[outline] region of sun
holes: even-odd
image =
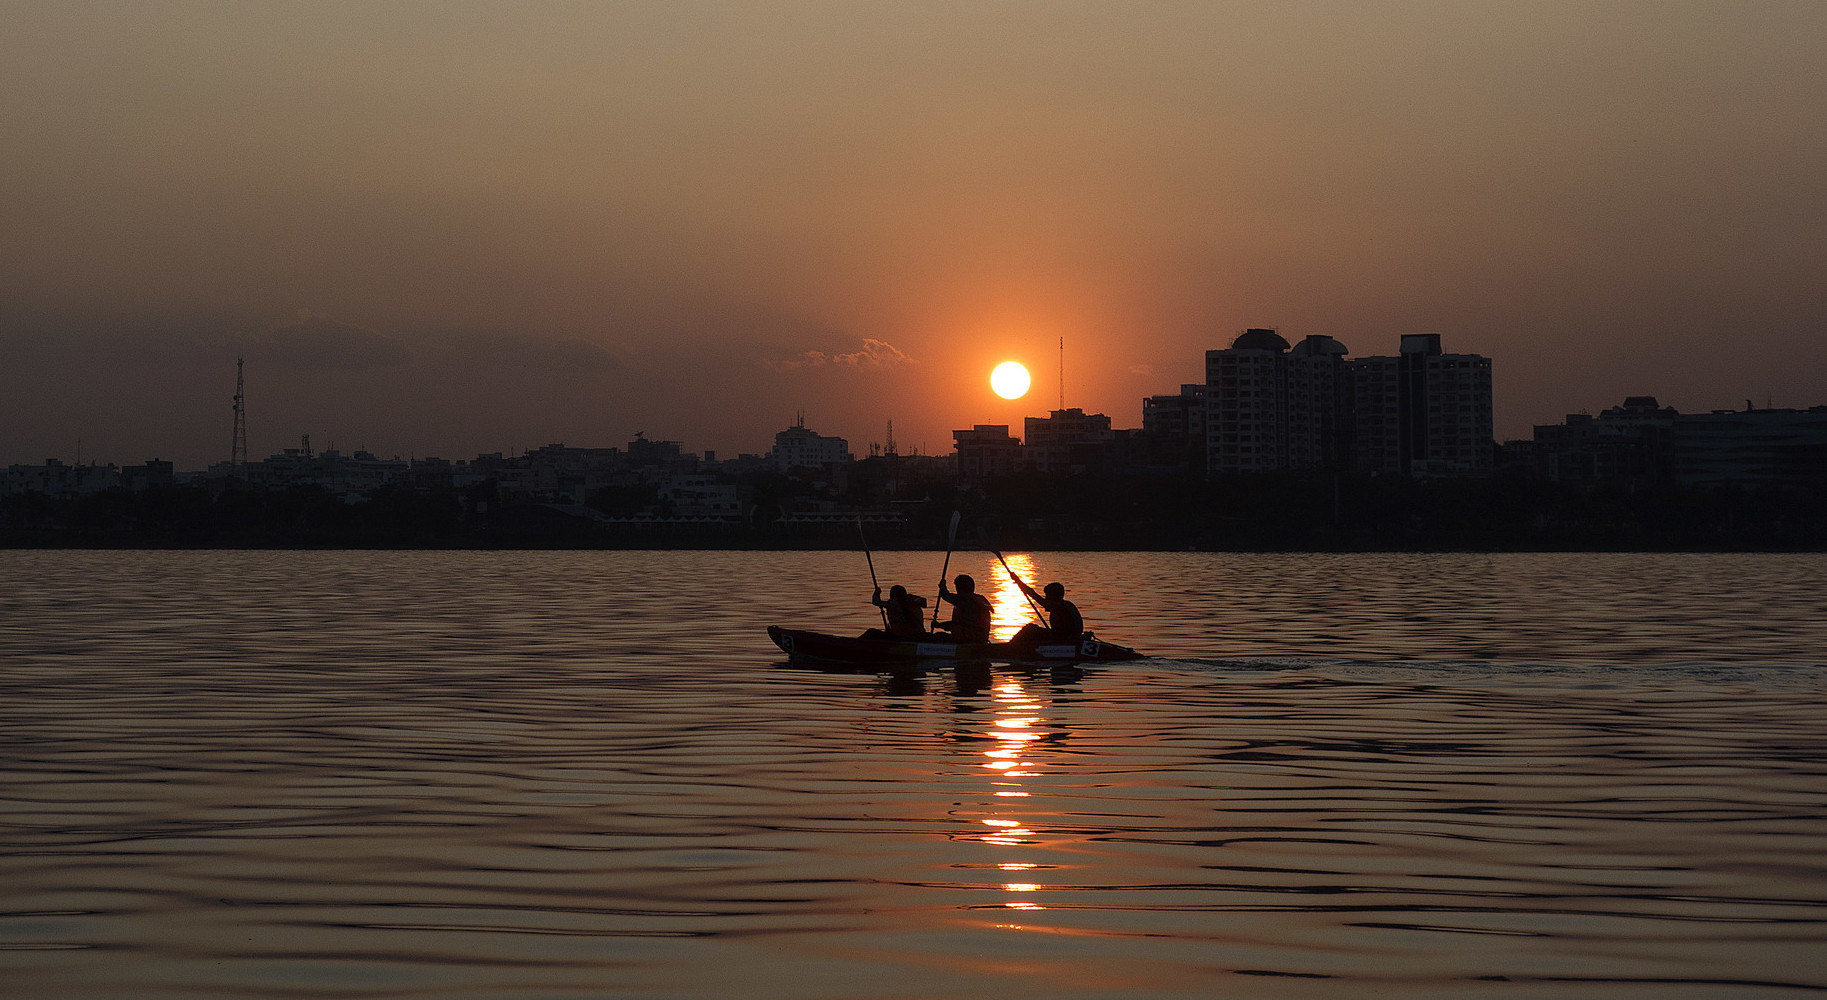
[[[994,391],[1003,398],[1013,400],[1026,395],[1031,383],[1029,372],[1021,363],[1009,361],[997,366],[990,375],[990,384]]]

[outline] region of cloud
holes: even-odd
[[[1153,377],[1157,374],[1152,366],[1144,364],[1130,365],[1128,369],[1130,374],[1146,377]]]
[[[762,363],[772,370],[782,371],[829,366],[848,367],[870,370],[883,370],[899,366],[919,363],[916,359],[885,341],[866,337],[861,350],[846,353],[830,354],[816,350],[808,350],[791,360],[767,360]]]
[[[422,361],[444,364],[479,365],[491,370],[511,368],[532,369],[570,373],[601,373],[621,370],[625,365],[614,353],[597,343],[575,337],[540,337],[499,331],[445,329],[426,334],[416,345]]]
[[[412,350],[405,341],[360,326],[302,309],[297,320],[253,338],[259,353],[284,366],[302,369],[360,370],[399,366],[412,362]]]

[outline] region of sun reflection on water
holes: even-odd
[[[990,576],[993,585],[985,586],[986,581],[979,579],[979,589],[994,605],[995,616],[991,637],[998,642],[1008,641],[1023,625],[1035,620],[1033,612],[1026,597],[1000,564],[992,564],[993,570]],[[1037,571],[1032,559],[1023,553],[1005,556],[1009,569],[1035,586],[1033,579]]]
[[[1009,799],[1030,797],[1030,792],[1019,788],[1019,779],[1037,776],[1041,771],[1029,752],[1045,733],[1041,701],[1029,692],[1019,676],[1000,677],[990,688],[996,718],[987,730],[995,745],[983,751],[982,767],[993,775],[994,797]],[[989,830],[979,836],[981,842],[1001,848],[1030,847],[1038,843],[1037,835],[1023,817],[999,816],[980,820]],[[1000,872],[1029,872],[1041,867],[1033,861],[1007,861],[996,864]],[[1042,886],[1034,882],[1005,882],[1000,885],[1005,892],[1026,894],[1037,892]],[[1026,899],[1004,901],[1005,909],[1042,910],[1044,906]],[[1007,588],[1019,599],[1020,593],[1010,583]]]

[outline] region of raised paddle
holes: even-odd
[[[872,582],[876,592],[880,591],[879,581],[873,568],[873,561],[863,528],[862,518],[859,516],[856,521],[870,571]],[[877,605],[882,618],[884,631],[890,630],[885,608]]]
[[[1048,627],[1048,621],[1034,600],[1025,584],[1009,566],[1000,552],[993,549],[991,550],[1005,570],[1018,585],[1037,617],[1042,628]]]
[[[949,569],[949,558],[954,546],[961,517],[961,511],[954,510],[949,523],[946,555],[939,580],[941,593],[945,591],[946,579]],[[935,597],[929,631],[935,630],[941,598]]]

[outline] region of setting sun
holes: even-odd
[[[1031,383],[1030,375],[1025,367],[1018,362],[1010,361],[998,365],[991,374],[990,381],[992,388],[1001,397],[1012,400],[1020,398],[1027,393]]]

